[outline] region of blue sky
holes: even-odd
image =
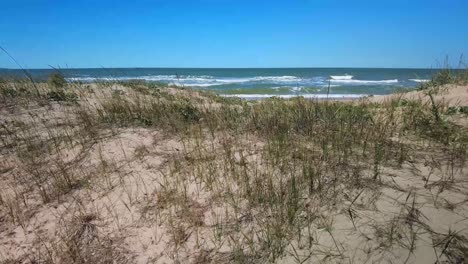
[[[426,67],[437,67],[447,55],[454,64],[462,53],[468,56],[468,0],[415,1],[409,0],[377,1],[289,0],[285,1],[225,0],[110,1],[104,0],[73,1],[61,0],[0,0],[0,44],[26,68],[72,67],[76,68],[91,67]],[[0,53],[0,68],[18,68],[4,53]]]

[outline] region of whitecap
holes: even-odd
[[[335,76],[331,76],[329,77],[333,80],[350,80],[355,76],[349,75],[344,75],[338,76],[340,75],[333,75]]]
[[[361,80],[345,79],[337,80],[331,79],[333,80],[329,80],[333,83],[350,84],[373,85],[371,84],[389,84],[398,83],[398,79],[386,80]]]
[[[244,83],[251,82],[260,82],[264,83],[268,82],[277,83],[295,83],[301,80],[300,78],[293,76],[262,76],[239,78],[216,77],[210,76],[199,76],[155,75],[150,75],[146,76],[131,76],[111,77],[113,76],[105,77],[73,77],[65,78],[69,81],[80,81],[84,82],[103,81],[118,81],[139,80],[154,81],[165,82],[179,86],[197,86],[201,87],[214,86],[226,84]]]
[[[103,81],[118,81],[141,80],[167,83],[172,85],[181,86],[205,87],[235,84],[253,83],[272,84],[291,86],[306,85],[317,85],[323,87],[328,87],[324,77],[320,77],[302,78],[294,76],[266,76],[244,77],[233,78],[227,77],[200,76],[180,75],[147,75],[145,76],[122,76],[116,77],[112,76],[98,77],[97,78],[76,76],[67,78],[68,81],[96,82]],[[399,82],[396,80],[380,80],[382,81],[353,80],[351,75],[345,75],[343,76],[330,76],[336,78],[329,81],[334,84],[329,87],[335,87],[341,84],[386,84]]]
[[[293,92],[297,92],[301,91],[303,87],[299,87],[295,86],[297,87],[290,87],[289,90]]]
[[[281,82],[296,82],[301,80],[301,78],[294,76],[259,76],[251,78],[252,81],[264,81]]]
[[[425,79],[408,79],[411,81],[421,83],[429,82],[431,80]]]

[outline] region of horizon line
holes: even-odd
[[[403,69],[426,70],[440,70],[448,68],[442,68],[440,67],[436,68],[430,67],[426,68],[420,67],[342,67],[344,66],[336,67],[318,67],[314,66],[302,67],[159,67],[161,66],[155,67],[96,67],[84,67],[68,68],[52,67],[48,68],[8,68],[0,67],[0,70],[59,70],[82,70],[107,69]],[[457,70],[462,70],[466,68],[454,67],[448,69]]]

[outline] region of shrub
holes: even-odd
[[[47,83],[54,88],[63,88],[67,83],[67,82],[61,73],[57,72],[53,72],[55,73],[50,74],[48,78]]]
[[[63,101],[75,103],[78,101],[78,95],[72,92],[66,92],[62,90],[57,90],[55,91],[49,91],[47,94],[48,99],[55,101]]]
[[[7,87],[3,88],[2,86],[1,91],[2,96],[7,97],[15,97],[19,95],[18,91],[12,88]]]
[[[468,114],[468,106],[452,106],[448,108],[446,114],[451,115],[459,113],[466,114]]]
[[[433,76],[431,81],[424,83],[423,83],[416,89],[421,90],[425,90],[436,87],[443,86],[449,84],[466,84],[468,81],[468,70],[464,69],[464,70],[453,71],[447,68],[442,70],[438,72]]]
[[[452,73],[449,69],[446,69],[441,71],[436,74],[432,81],[436,86],[439,85],[444,85],[449,84],[454,82],[454,77]]]
[[[14,85],[7,83],[2,83],[0,80],[0,97],[5,98],[27,97],[32,95],[32,90],[34,87],[25,82],[17,81]]]

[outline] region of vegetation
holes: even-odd
[[[287,100],[273,98],[257,102],[225,98],[210,93],[154,85],[139,81],[124,83],[60,84],[60,77],[52,77],[57,80],[34,84],[27,82],[0,82],[0,180],[3,187],[0,192],[0,245],[16,240],[25,250],[13,246],[11,250],[0,249],[0,263],[130,263],[134,262],[251,263],[357,263],[386,261],[398,263],[411,262],[417,258],[416,251],[429,245],[436,262],[462,263],[468,259],[468,237],[462,223],[466,223],[467,190],[464,186],[468,137],[467,127],[452,121],[455,117],[465,118],[463,107],[456,110],[433,99],[439,85],[453,77],[440,77],[427,88],[427,101],[396,98],[380,105],[367,100],[357,102],[315,101],[298,98]],[[440,228],[439,216],[450,222],[451,229]]]
[[[447,67],[437,72],[436,72],[430,81],[423,83],[418,87],[418,90],[423,90],[439,88],[445,86],[443,85],[452,84],[464,85],[468,84],[468,70],[452,70]]]
[[[55,72],[51,74],[50,75],[47,80],[47,84],[48,83],[50,87],[55,88],[63,88],[68,83],[60,72]]]

